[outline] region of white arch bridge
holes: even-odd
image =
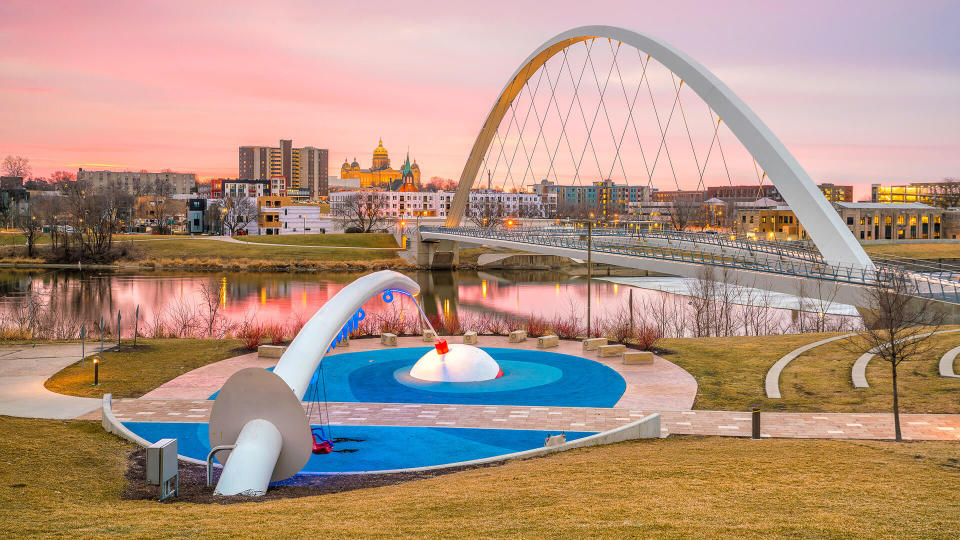
[[[587,239],[578,233],[537,229],[462,226],[472,189],[483,168],[488,184],[496,174],[506,188],[508,182],[535,180],[535,163],[542,159],[543,177],[555,179],[566,148],[574,182],[580,181],[590,153],[597,167],[589,173],[601,180],[622,172],[622,179],[643,178],[651,188],[659,165],[670,172],[680,191],[680,160],[668,141],[688,142],[695,168],[689,176],[702,190],[711,157],[719,155],[728,181],[733,184],[728,162],[731,151],[723,148],[719,128],[723,124],[749,154],[761,185],[768,178],[805,228],[816,249],[725,239],[721,236],[686,233],[648,233],[608,232],[594,236],[591,254],[595,262],[689,277],[703,276],[706,268],[744,285],[803,296],[823,296],[825,287],[836,301],[864,307],[866,290],[886,264],[872,261],[816,185],[794,157],[757,115],[710,71],[678,49],[652,36],[612,26],[585,26],[566,31],[541,44],[513,73],[489,112],[466,161],[444,227],[419,227],[418,263],[436,268],[457,265],[457,243],[479,244],[582,259],[587,259]],[[955,314],[960,303],[960,273],[897,265],[895,270],[908,275],[915,296],[935,300]],[[690,127],[693,116],[681,99],[684,85],[709,107],[709,146],[698,153]],[[653,59],[669,72],[669,108],[658,109],[648,70]],[[638,51],[642,70],[632,100],[624,82],[620,51],[631,48]],[[650,97],[651,123],[657,133],[645,144],[634,115],[643,88]],[[609,105],[619,93],[611,90],[611,80],[620,80],[626,113],[623,126],[613,120]],[[590,85],[583,83],[585,73],[593,73],[598,98],[596,107],[584,107],[578,92]],[[565,69],[573,93],[568,107],[561,107],[557,97]],[[593,58],[602,47],[613,56],[608,71],[598,73]],[[573,69],[568,53],[576,48],[585,56],[582,69]],[[574,143],[568,132],[576,126],[584,131],[583,144]],[[559,133],[552,142],[544,132],[552,117]],[[639,156],[637,173],[628,173],[625,158]],[[548,102],[538,107],[536,100],[544,79]],[[601,133],[610,134],[606,152],[594,140]],[[684,127],[687,137],[671,135],[671,125]],[[637,147],[626,148],[631,126]],[[526,113],[517,114],[520,101],[530,103]],[[550,72],[550,62],[557,57],[561,67]],[[583,126],[570,118],[578,108]],[[535,128],[533,142],[526,134],[528,124]],[[519,155],[521,163],[517,173],[513,165]]]

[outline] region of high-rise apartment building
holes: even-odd
[[[328,195],[328,150],[309,146],[298,148],[293,147],[292,140],[280,140],[279,147],[253,146],[239,146],[239,165],[238,178],[242,180],[268,180],[281,177],[285,180],[287,193],[298,199],[319,199]]]

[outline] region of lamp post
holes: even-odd
[[[99,381],[99,357],[95,357],[93,361],[94,363],[94,381],[93,385],[98,387]],[[101,353],[102,355],[102,351],[101,349]]]

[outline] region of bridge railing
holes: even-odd
[[[821,260],[809,260],[792,257],[771,257],[760,260],[754,257],[744,257],[734,253],[720,253],[669,246],[647,246],[642,244],[604,241],[604,237],[615,236],[602,234],[591,238],[591,252],[645,258],[782,275],[806,277],[825,281],[866,286],[873,285],[879,272],[886,268],[903,273],[902,267],[882,263],[876,267],[866,267],[851,265],[831,265]],[[540,228],[462,227],[420,226],[421,233],[436,233],[476,240],[481,239],[500,240],[521,244],[547,246],[580,251],[587,251],[587,241],[584,234],[557,233]],[[918,296],[960,303],[960,281],[944,278],[935,274],[907,271],[914,293]]]

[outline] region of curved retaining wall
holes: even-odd
[[[651,438],[661,438],[661,419],[659,414],[654,413],[631,423],[603,432],[555,446],[536,448],[529,450],[474,460],[415,468],[337,473],[341,474],[388,474],[438,470],[537,457],[573,449],[610,444],[631,440]],[[102,427],[108,432],[143,447],[150,446],[150,442],[137,435],[123,425],[112,412],[112,394],[104,394],[102,405]],[[202,465],[207,465],[204,461],[181,455],[179,459],[184,462]],[[220,467],[219,463],[214,466]]]

